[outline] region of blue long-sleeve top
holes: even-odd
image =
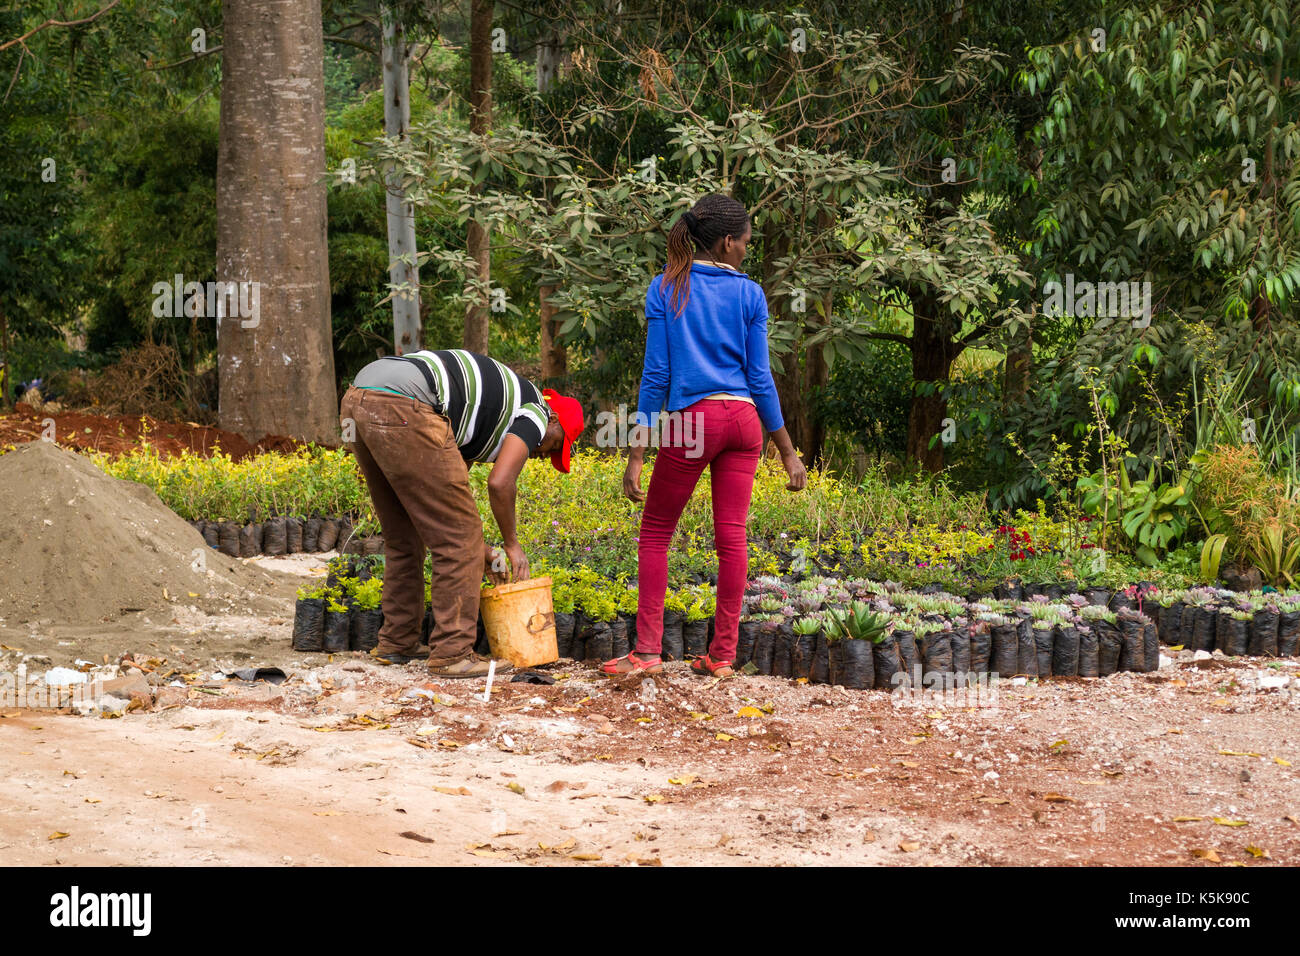
[[[769,362],[767,335],[768,306],[762,288],[744,273],[694,261],[690,274],[690,298],[680,315],[671,308],[662,273],[651,280],[646,297],[647,340],[637,410],[652,427],[660,410],[678,411],[711,394],[724,393],[750,396],[765,429],[771,432],[783,427],[784,422]]]

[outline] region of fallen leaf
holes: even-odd
[[[437,732],[438,728],[430,726],[426,727],[421,727],[415,731],[416,736],[429,736]]]
[[[904,852],[913,852],[919,850],[921,845],[917,842],[903,842],[899,844],[899,849]]]
[[[1209,862],[1219,863],[1221,860],[1216,852],[1211,849],[1192,848],[1190,851],[1192,858],[1203,859]]]
[[[733,736],[728,734],[719,732],[715,735],[715,739],[719,741],[731,741],[735,739]]]
[[[685,786],[689,785],[697,779],[696,775],[690,774],[682,774],[678,776],[669,778],[669,783],[674,785]]]
[[[574,860],[583,861],[599,861],[602,859],[600,855],[591,853],[581,853],[579,854],[570,854],[569,858]]]
[[[1217,817],[1212,818],[1214,823],[1220,825],[1232,827],[1242,827],[1248,825],[1249,821],[1239,820],[1232,820],[1227,818]]]
[[[570,838],[563,843],[552,846],[540,843],[538,845],[539,849],[546,851],[561,851],[569,849],[576,846],[576,839]]]
[[[603,761],[612,759],[612,755],[608,754],[602,754],[600,755],[596,755],[593,759]]]
[[[664,798],[661,794],[649,794],[644,797],[645,802],[652,804],[663,802]]]
[[[994,805],[1005,805],[1011,803],[1008,799],[993,797],[984,797],[978,798],[978,802]]]
[[[513,781],[506,785],[508,789],[517,794],[521,795],[525,793],[525,786]]]
[[[1176,823],[1187,822],[1201,822],[1204,818],[1197,816],[1180,816],[1173,818],[1172,822]]]
[[[895,762],[905,768],[916,768],[921,765],[917,762],[901,760]]]
[[[438,792],[450,795],[459,795],[470,796],[471,792],[467,788],[462,786],[456,788],[436,786],[433,789]]]
[[[1293,815],[1286,815],[1282,818],[1286,821],[1291,822],[1295,824],[1300,824],[1300,819],[1299,819]]]
[[[1280,757],[1275,757],[1274,761],[1277,765],[1284,766],[1291,766],[1292,764],[1288,761]]]
[[[1050,745],[1049,750],[1064,747],[1068,745],[1068,740],[1062,739],[1057,741]]]
[[[653,718],[648,716],[635,717],[635,722],[642,723],[649,723],[653,721]]]
[[[1260,858],[1271,859],[1271,856],[1268,850],[1254,845],[1249,845],[1244,849],[1255,858]]]
[[[1257,757],[1263,756],[1262,754],[1253,752],[1244,752],[1221,749],[1217,752],[1222,755],[1238,756]]]
[[[434,839],[428,837],[417,833],[413,831],[404,831],[399,834],[401,837],[423,843],[431,843],[435,842]]]
[[[709,714],[707,712],[691,711],[689,715],[693,720],[711,720],[714,718]]]
[[[341,811],[318,811],[313,813],[313,815],[325,817],[342,815]]]
[[[225,731],[219,733],[207,742],[214,742],[219,740],[225,736]]]
[[[92,804],[102,802],[99,798],[90,798],[88,797],[84,799],[84,802]]]
[[[458,742],[447,739],[439,740],[439,745],[447,749],[455,749],[461,746]]]
[[[738,710],[737,716],[749,718],[760,718],[763,716],[763,712],[758,708],[751,706],[744,706]]]
[[[1074,798],[1055,792],[1049,792],[1044,795],[1043,799],[1048,802],[1077,802]]]
[[[55,840],[66,838],[70,835],[69,833],[60,831],[56,831],[47,838],[52,841]]]

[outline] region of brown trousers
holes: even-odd
[[[347,443],[364,475],[384,536],[386,561],[382,605],[384,619],[379,634],[378,653],[418,654],[425,599],[423,568],[426,549],[431,553],[434,626],[429,639],[429,666],[445,664],[469,654],[475,642],[485,551],[482,522],[469,485],[468,471],[446,417],[424,402],[390,393],[350,387],[342,399],[340,412],[346,438],[349,418],[354,424],[354,441]]]

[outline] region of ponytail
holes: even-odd
[[[679,316],[689,301],[690,293],[690,273],[695,251],[710,252],[719,240],[729,236],[742,237],[749,225],[749,217],[743,205],[730,197],[719,194],[711,194],[700,199],[691,210],[683,213],[669,231],[666,252],[667,262],[663,275],[662,289],[669,293],[669,306]]]

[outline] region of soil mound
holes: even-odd
[[[149,487],[108,476],[81,455],[38,440],[0,456],[0,620],[11,626],[24,622],[86,624],[109,621],[136,610],[159,610],[175,604],[195,606],[210,612],[228,608],[233,600],[254,605],[265,603],[254,590],[263,590],[274,581],[265,571],[245,565],[206,546],[199,532],[165,506]]]

